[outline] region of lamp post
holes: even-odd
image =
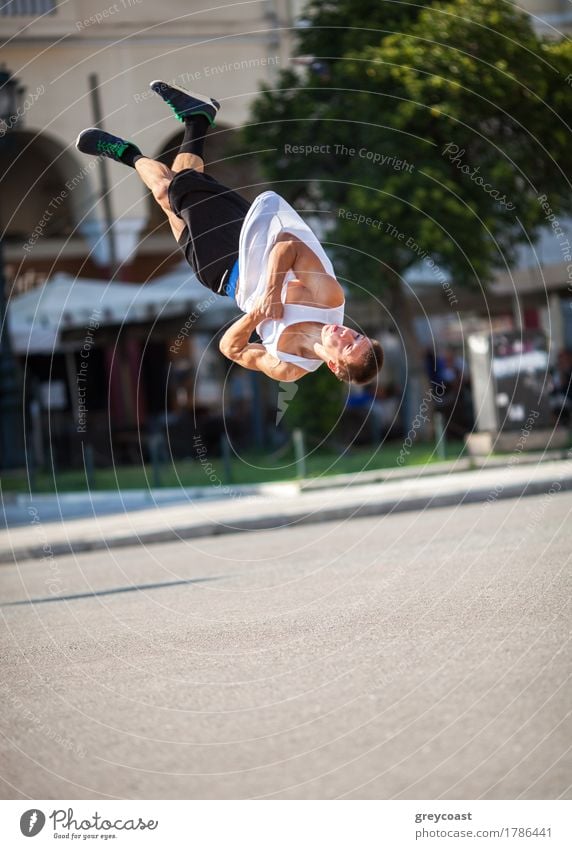
[[[4,470],[23,467],[25,463],[23,396],[22,386],[18,378],[17,364],[12,351],[8,322],[8,310],[2,246],[2,234],[0,226],[0,469]],[[24,89],[3,65],[0,69],[0,145],[3,147],[9,143],[7,138],[11,129],[15,127],[21,114],[20,105]]]

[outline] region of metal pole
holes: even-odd
[[[1,233],[0,235],[0,468],[4,470],[20,468],[26,466],[26,458],[24,436],[25,423],[24,410],[23,388],[18,377],[18,366],[12,351],[8,322],[8,310]]]
[[[114,275],[118,267],[115,234],[107,167],[107,163],[104,157],[99,157],[99,167],[101,196],[104,212],[104,219],[110,259],[110,276]],[[103,123],[98,76],[95,72],[89,75],[89,83],[92,107],[94,128],[104,129]]]
[[[95,489],[95,467],[93,446],[89,443],[82,443],[82,446],[84,465],[87,487],[88,491]]]
[[[223,461],[223,465],[225,481],[225,484],[231,484],[233,481],[232,473],[231,456],[230,448],[226,434],[221,434],[221,453]]]
[[[161,463],[163,455],[162,446],[163,436],[159,433],[154,433],[149,436],[148,443],[150,458],[152,466],[152,480],[154,488],[160,488],[162,484],[161,473]]]
[[[77,386],[78,382],[78,378],[74,354],[72,351],[67,350],[65,353],[65,361],[68,384],[74,423],[76,426],[79,421],[79,407]]]
[[[513,318],[516,330],[520,332],[524,330],[524,324],[522,307],[519,296],[518,292],[515,290],[513,294],[512,303]]]
[[[13,353],[9,332],[8,311],[2,240],[3,234],[0,230],[0,469],[7,470],[26,466],[25,401],[24,387],[20,378],[18,365]],[[0,70],[0,86],[2,105],[0,118],[5,125],[1,139],[3,147],[7,148],[10,143],[8,130],[15,125],[13,121],[18,115],[18,104],[23,96],[25,90],[4,66]]]
[[[261,405],[262,404],[259,379],[260,373],[250,370],[249,375],[251,381],[252,395],[252,407],[251,411],[252,431],[252,438],[254,443],[258,449],[264,448],[264,430]]]
[[[293,432],[293,440],[295,455],[297,474],[297,478],[306,478],[306,461],[305,443],[303,431],[297,427]]]
[[[42,428],[42,419],[41,406],[36,388],[29,406],[29,410],[31,430],[31,441],[30,464],[33,461],[34,468],[43,468],[45,463],[44,448]]]
[[[435,412],[434,417],[435,439],[437,454],[441,460],[446,460],[446,438],[444,426],[444,417],[442,412]]]

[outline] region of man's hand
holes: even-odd
[[[297,242],[291,237],[277,240],[270,252],[266,272],[266,283],[264,292],[255,304],[255,308],[260,315],[260,320],[269,319],[279,319],[283,316],[284,308],[281,302],[281,293],[286,275],[292,268],[295,262],[297,254]]]
[[[265,319],[279,319],[283,316],[284,310],[284,306],[281,301],[280,295],[280,291],[271,290],[266,292],[263,296],[258,299],[254,305],[253,312],[255,311],[261,321]]]

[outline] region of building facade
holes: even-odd
[[[170,109],[149,88],[149,81],[160,78],[215,97],[222,103],[219,122],[210,135],[207,156],[210,172],[250,197],[261,191],[255,162],[232,151],[236,131],[246,120],[261,83],[272,83],[280,69],[288,66],[295,29],[297,9],[295,0],[250,0],[236,4],[214,4],[201,0],[103,0],[8,0],[0,10],[0,26],[3,38],[0,63],[22,87],[21,105],[9,125],[0,127],[0,218],[8,296],[12,300],[64,271],[76,278],[145,283],[173,269],[182,259],[162,213],[136,174],[123,166],[81,155],[74,146],[79,131],[95,124],[134,141],[146,155],[171,162],[183,131]],[[198,325],[173,354],[172,336],[177,337],[177,323],[105,328],[105,316],[99,318],[90,351],[87,392],[89,410],[87,439],[96,449],[96,459],[112,455],[120,460],[122,445],[138,453],[143,432],[192,414],[212,418],[223,406],[220,387],[224,378],[222,358]],[[84,339],[80,332],[48,355],[29,354],[25,359],[25,392],[43,406],[46,430],[60,437],[62,463],[68,460],[80,432],[73,420]],[[107,448],[98,446],[98,438],[109,430],[112,439]],[[56,393],[45,388],[57,384],[63,387],[56,410]]]
[[[517,5],[530,14],[535,28],[538,33],[559,39],[563,35],[569,35],[572,30],[572,8],[568,0],[518,0]]]
[[[237,129],[245,123],[261,83],[272,85],[279,71],[292,66],[297,24],[301,23],[303,0],[250,0],[216,6],[206,0],[112,0],[9,0],[0,8],[0,24],[4,38],[0,61],[23,86],[21,108],[7,132],[0,131],[0,220],[10,295],[32,288],[59,271],[82,277],[143,283],[168,271],[181,257],[160,210],[132,169],[78,154],[74,144],[79,131],[95,124],[134,141],[146,155],[171,162],[181,136],[181,127],[163,101],[150,91],[147,83],[158,78],[216,97],[222,104],[219,122],[208,138],[207,157],[210,172],[251,198],[266,187],[256,169],[255,155],[241,156],[233,146]],[[99,372],[105,375],[98,396],[104,424],[109,410],[113,425],[128,431],[163,411],[168,370],[177,380],[169,403],[171,412],[196,409],[198,398],[193,362],[208,362],[198,333],[171,356],[167,335],[163,339],[154,325],[153,340],[134,334],[101,347]],[[531,15],[536,31],[556,38],[571,31],[572,14],[568,0],[522,0],[517,4]],[[62,362],[38,363],[38,380],[46,380],[59,368],[62,382],[71,370]],[[544,314],[554,328],[561,312],[561,293],[556,292]],[[214,379],[202,389],[206,416],[218,402]],[[245,404],[257,387],[234,393]],[[561,268],[555,269],[562,289],[569,285]],[[138,392],[142,374],[149,391]],[[365,305],[363,323],[369,319]],[[566,300],[566,316],[572,315]]]
[[[159,77],[216,97],[223,104],[219,121],[208,150],[210,161],[239,187],[248,182],[248,163],[238,162],[235,170],[225,159],[234,129],[243,123],[261,82],[271,82],[279,69],[288,65],[295,22],[295,8],[291,0],[259,0],[217,8],[206,2],[123,0],[103,5],[99,0],[10,0],[0,10],[0,21],[6,41],[2,48],[2,62],[26,89],[17,126],[10,129],[9,142],[0,149],[3,197],[2,224],[12,276],[29,280],[51,273],[55,262],[59,269],[96,276],[98,267],[116,266],[111,270],[124,279],[139,279],[165,270],[154,265],[169,262],[173,242],[146,189],[131,171],[107,162],[105,166],[78,153],[74,144],[79,131],[98,122],[109,131],[131,139],[149,156],[169,156],[182,129],[166,105],[148,89],[148,82]]]

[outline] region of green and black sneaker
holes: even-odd
[[[211,127],[215,125],[215,117],[220,108],[220,103],[212,98],[188,91],[160,80],[150,82],[150,88],[162,98],[173,110],[178,120],[182,122],[194,115],[204,115],[210,121]]]
[[[83,153],[98,156],[104,156],[125,164],[130,164],[129,160],[135,155],[142,155],[137,146],[130,142],[97,128],[87,128],[78,135],[76,142],[77,149]],[[126,152],[128,156],[124,159]]]

